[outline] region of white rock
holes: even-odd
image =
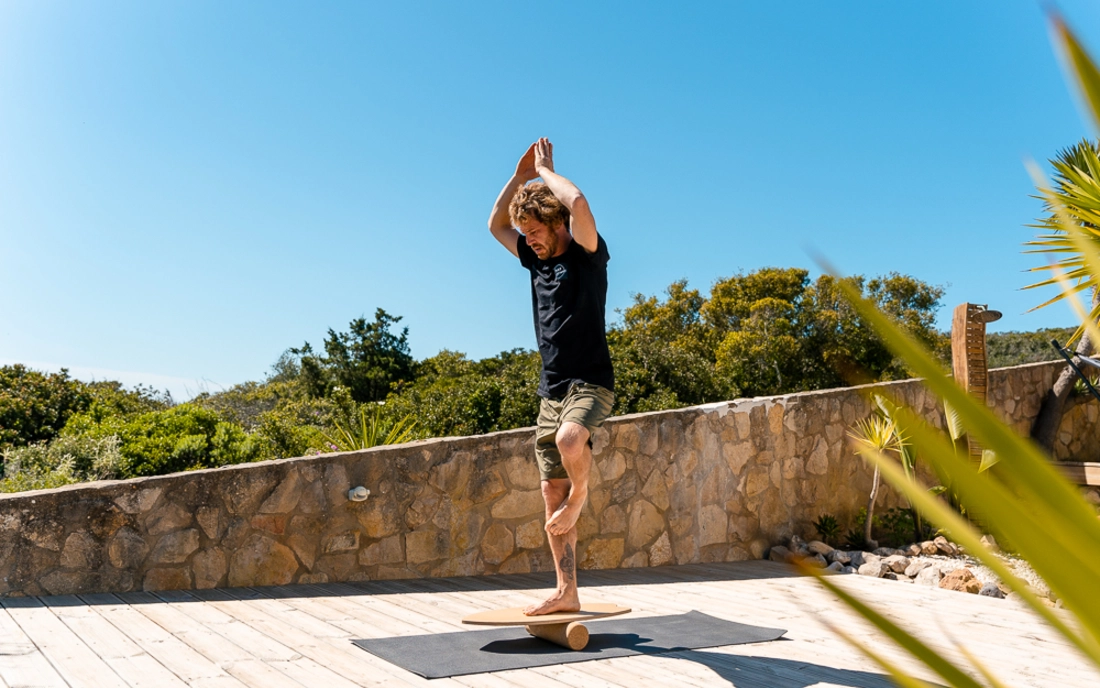
[[[772,561],[781,563],[785,563],[791,558],[791,552],[786,547],[780,546],[775,546],[770,549],[768,558]]]
[[[925,560],[913,560],[905,569],[904,573],[907,577],[912,578],[916,577],[921,571],[933,565],[932,562]]]
[[[938,568],[934,566],[930,566],[920,571],[914,578],[914,582],[921,585],[925,585],[933,587],[937,587],[944,574]]]
[[[1000,552],[1000,549],[993,535],[986,534],[982,536],[980,540],[981,544],[988,549],[993,552]]]
[[[887,556],[882,562],[891,569],[890,570],[896,573],[904,573],[911,562],[907,557],[900,555]]]
[[[873,563],[881,561],[881,558],[869,552],[854,551],[850,553],[852,566],[858,568],[867,563]]]
[[[859,567],[858,570],[859,575],[875,577],[881,577],[890,569],[880,560],[877,561],[866,563]]]

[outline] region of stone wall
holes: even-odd
[[[543,530],[543,509],[529,428],[474,437],[439,439],[349,453],[266,462],[120,482],[102,482],[0,497],[0,595],[201,588],[552,570]],[[864,396],[874,387],[889,392],[942,427],[940,405],[916,380],[881,385],[743,400],[610,419],[594,438],[595,464],[588,503],[579,523],[578,560],[581,569],[648,566],[760,558],[769,546],[794,534],[813,535],[811,522],[824,513],[834,514],[846,528],[866,499],[872,474],[847,445],[847,428],[870,411]],[[1005,419],[1025,433],[1058,366],[1038,364],[991,372],[990,402]],[[1093,407],[1081,405],[1068,416],[1064,451],[1096,446]],[[348,501],[348,489],[365,485],[372,493],[365,502]],[[899,502],[888,488],[878,502],[880,510]]]

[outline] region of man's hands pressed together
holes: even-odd
[[[539,175],[537,168],[537,157],[536,150],[538,142],[531,145],[523,155],[517,164],[514,178],[523,183],[537,178]]]
[[[553,173],[554,169],[552,156],[553,152],[553,146],[548,138],[542,137],[532,147],[534,150],[534,166],[539,175],[544,177],[543,170]]]

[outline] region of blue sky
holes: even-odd
[[[951,308],[960,301],[984,302],[1006,314],[993,330],[1026,330],[1072,322],[1063,306],[1023,315],[1041,296],[1020,291],[1036,258],[1020,254],[1039,208],[1023,160],[1044,161],[1088,132],[1062,74],[1039,3],[723,2],[684,8],[668,3],[480,3],[94,2],[5,0],[0,15],[0,360],[167,387],[178,397],[263,376],[280,353],[382,307],[408,325],[413,353],[420,359],[447,348],[479,358],[534,344],[525,274],[484,228],[489,208],[526,146],[540,135],[553,139],[558,169],[585,190],[611,251],[609,310],[628,306],[632,293],[657,294],[678,278],[706,291],[716,279],[765,266],[814,266],[809,252],[820,251],[848,274],[907,273],[947,289],[939,324],[948,328]],[[1083,0],[1058,5],[1088,45],[1100,51],[1100,4]]]

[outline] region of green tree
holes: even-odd
[[[89,405],[91,398],[82,384],[69,378],[67,368],[57,373],[47,374],[29,369],[21,364],[0,367],[0,448],[26,445],[52,439],[64,426],[72,414],[84,410]]]
[[[445,350],[419,364],[417,378],[387,397],[384,413],[393,423],[408,416],[415,421],[418,434],[422,436],[446,436],[479,434],[535,424],[538,411],[537,389],[540,369],[538,353],[518,349],[479,361],[471,361],[464,354]]]
[[[391,329],[403,318],[389,315],[385,310],[378,308],[373,322],[368,323],[364,317],[351,321],[348,332],[337,332],[330,329],[324,344],[325,356],[315,353],[309,343],[289,351],[298,357],[299,374],[311,396],[325,397],[333,386],[339,385],[349,390],[353,399],[360,403],[383,400],[396,384],[411,379],[414,365],[408,343],[408,327],[396,334]]]
[[[119,451],[123,459],[120,471],[122,477],[152,476],[198,468],[213,467],[253,460],[259,457],[262,447],[258,438],[245,432],[240,426],[227,421],[215,411],[189,403],[162,410],[128,416],[114,415],[100,421],[87,414],[75,415],[64,430],[64,435],[101,438],[111,436],[119,437]]]
[[[991,333],[986,336],[988,363],[990,368],[1005,367],[1047,361],[1058,360],[1058,355],[1049,343],[1053,338],[1063,344],[1070,340],[1076,329],[1072,327],[1040,329],[1032,332],[1011,332]]]
[[[686,281],[680,280],[667,287],[665,301],[634,294],[634,303],[622,313],[622,323],[611,327],[607,335],[615,372],[616,396],[615,413],[620,414],[656,410],[703,403],[718,395],[714,374],[714,364],[707,328],[701,321],[701,309],[706,302],[697,290],[688,289]]]

